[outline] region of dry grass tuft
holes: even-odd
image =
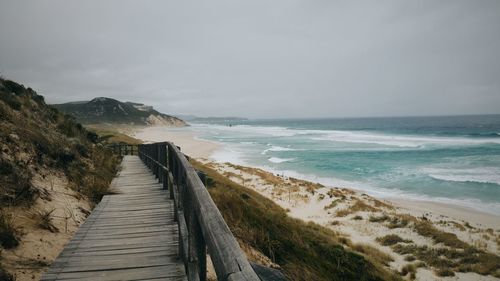
[[[34,211],[32,214],[33,219],[37,222],[38,227],[49,231],[53,233],[59,232],[58,228],[53,225],[52,218],[52,214],[55,210],[53,209],[48,211],[42,210]]]
[[[413,280],[416,278],[416,266],[413,264],[408,264],[404,266],[403,266],[401,270],[401,275],[404,276],[408,275],[408,272],[410,275],[410,279]]]
[[[395,209],[394,208],[393,206],[377,199],[373,198],[371,198],[371,201],[373,201],[375,207],[380,208],[385,208],[391,210]]]
[[[416,258],[412,255],[408,255],[403,259],[406,261],[411,262],[416,260]]]
[[[436,275],[442,277],[448,277],[455,276],[454,270],[453,272],[452,270],[445,268],[439,268],[441,269],[437,269],[435,272]]]
[[[340,189],[336,188],[333,188],[328,190],[327,194],[330,198],[337,197],[341,198],[345,198],[345,196]]]
[[[391,229],[400,228],[406,227],[412,220],[412,217],[408,215],[397,215],[389,220],[389,222],[386,226]]]
[[[395,234],[390,234],[385,236],[376,238],[376,241],[382,245],[385,246],[391,246],[401,242],[406,243],[410,243],[413,241],[405,239],[404,239],[399,236]]]
[[[389,218],[390,217],[385,214],[381,215],[383,216],[370,216],[369,219],[370,222],[383,222],[389,219]]]
[[[442,231],[434,227],[432,223],[426,220],[420,220],[414,222],[414,228],[418,234],[423,236],[428,237],[433,239],[435,243],[442,243],[447,246],[454,248],[466,249],[469,245],[457,238],[455,234]]]
[[[352,205],[351,210],[354,212],[365,211],[370,212],[374,212],[379,211],[381,210],[377,208],[367,204],[365,202],[356,199],[354,204]]]
[[[347,208],[345,209],[341,209],[337,211],[336,211],[335,215],[338,217],[344,217],[352,213],[352,210],[351,210]]]
[[[339,210],[336,212],[336,216],[340,217],[344,217],[350,214],[362,211],[373,212],[380,211],[380,209],[379,209],[367,204],[361,200],[357,199],[355,199],[353,204],[349,207],[344,209]]]
[[[393,257],[368,244],[360,243],[351,246],[352,249],[362,254],[373,262],[386,266],[390,266],[389,265],[390,262],[394,261]]]
[[[336,207],[341,201],[340,199],[335,199],[337,200],[334,200],[329,204],[324,207],[325,210],[331,209]]]
[[[7,249],[16,248],[19,244],[19,239],[18,237],[19,233],[15,225],[13,220],[12,215],[8,214],[1,210],[0,211],[0,243],[3,248]]]

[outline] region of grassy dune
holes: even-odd
[[[212,169],[192,159],[192,164],[198,169],[203,171],[210,177],[209,192],[235,236],[240,240],[261,252],[280,266],[287,277],[291,280],[399,280],[399,277],[386,270],[383,265],[390,258],[373,248],[357,245],[359,254],[347,248],[350,242],[333,231],[313,223],[306,223],[300,220],[289,217],[284,209],[280,207],[273,202],[254,191],[244,187],[229,180]]]

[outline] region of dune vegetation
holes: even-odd
[[[43,97],[31,89],[12,81],[0,78],[0,227],[0,243],[3,254],[14,250],[22,244],[24,235],[33,232],[28,229],[38,229],[52,233],[60,231],[53,223],[54,214],[60,210],[51,209],[51,204],[55,204],[57,200],[51,203],[55,194],[53,178],[64,179],[64,184],[78,200],[82,199],[94,204],[98,203],[103,195],[107,194],[110,183],[116,172],[120,159],[104,146],[101,139],[97,134],[86,129],[72,118],[47,105]],[[7,271],[0,268],[0,280],[10,280],[14,278],[11,272],[16,270],[6,267]],[[0,265],[9,263],[8,259],[0,257]],[[18,221],[30,221],[21,227]],[[89,212],[82,207],[82,211],[70,210],[72,212]],[[21,263],[9,261],[13,265]],[[34,265],[42,262],[33,261]],[[34,184],[36,178],[38,184]]]
[[[250,189],[231,181],[211,168],[196,161],[190,160],[196,169],[203,170],[211,180],[208,182],[210,194],[233,233],[238,240],[262,253],[280,266],[286,276],[291,280],[400,280],[398,276],[384,267],[391,259],[391,257],[367,245],[354,245],[346,238],[331,230],[314,223],[309,223],[289,217],[286,211],[270,200]]]

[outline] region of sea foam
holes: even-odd
[[[276,163],[280,163],[287,162],[295,160],[295,158],[282,158],[276,157],[272,157],[268,159],[269,162]]]

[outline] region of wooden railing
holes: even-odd
[[[115,153],[119,155],[138,155],[138,145],[125,144],[121,144],[113,143],[114,144],[109,144],[108,147]]]
[[[255,272],[242,251],[198,175],[179,148],[169,142],[138,145],[138,155],[156,176],[163,185],[163,189],[169,189],[170,198],[174,200],[175,212],[175,218],[178,223],[179,233],[179,251],[184,263],[189,281],[206,281],[206,257],[207,249],[215,269],[218,280],[261,280]],[[130,152],[134,152],[133,148],[128,147]],[[119,151],[124,151],[122,146]]]

